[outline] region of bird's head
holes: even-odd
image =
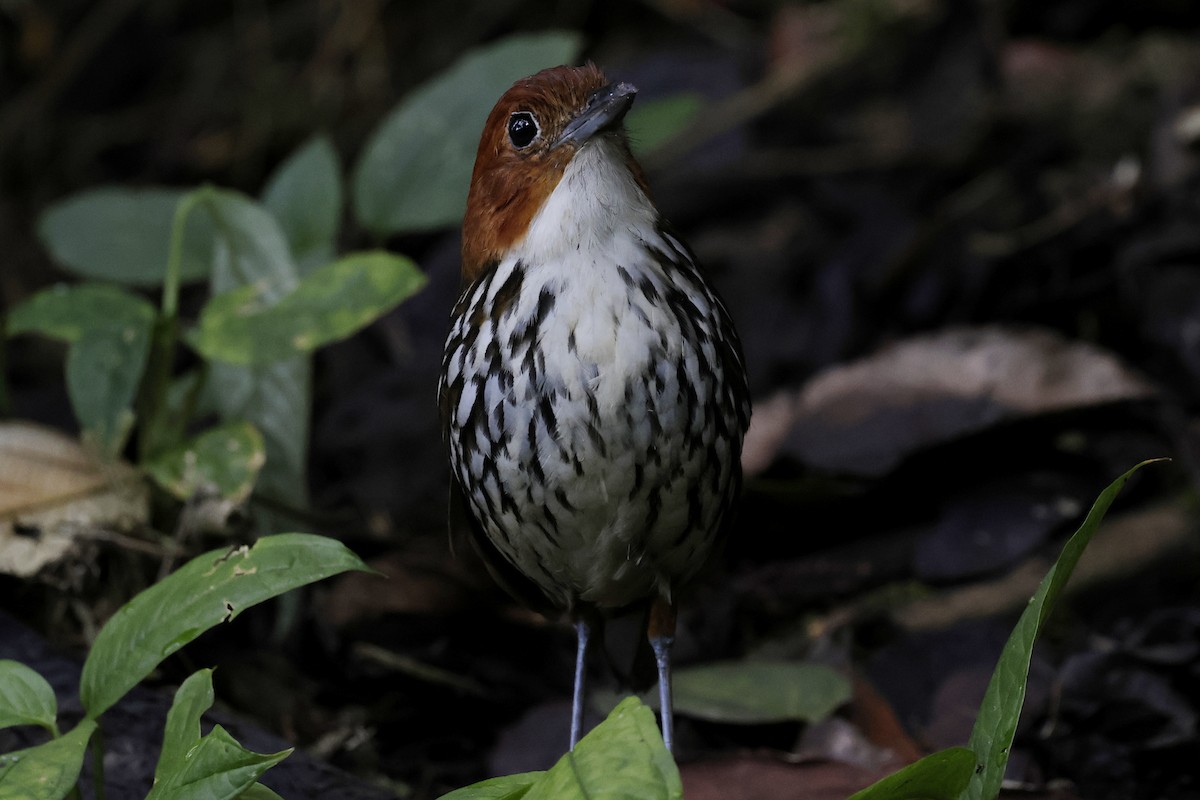
[[[630,153],[622,122],[637,93],[628,83],[609,83],[599,68],[590,64],[580,67],[558,66],[517,81],[498,101],[485,123],[474,168],[463,226],[462,269],[465,282],[473,281],[487,266],[500,260],[525,238],[532,221],[559,184],[575,156],[599,140],[607,143],[603,158],[618,161],[635,185],[645,192],[644,176]]]

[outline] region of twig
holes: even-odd
[[[832,30],[814,45],[804,58],[787,61],[760,81],[714,104],[682,133],[663,144],[646,159],[651,170],[661,168],[680,159],[699,144],[715,136],[738,127],[785,103],[820,77],[827,74],[852,58],[859,49],[848,46],[838,31]],[[830,20],[830,27],[836,25],[836,20]]]
[[[428,683],[444,685],[473,696],[485,696],[486,691],[478,682],[441,668],[431,665],[410,657],[367,642],[358,642],[352,648],[353,653],[359,657]]]

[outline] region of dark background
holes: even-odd
[[[652,98],[693,90],[707,101],[695,124],[645,163],[659,207],[690,242],[727,300],[744,341],[757,408],[746,499],[723,562],[692,592],[676,652],[685,665],[755,654],[830,662],[857,679],[855,700],[835,724],[746,726],[680,721],[680,755],[689,797],[841,797],[910,756],[964,742],[991,666],[1037,575],[1107,482],[1146,457],[1172,456],[1131,483],[1115,510],[1114,530],[1039,648],[1010,777],[1035,791],[1082,797],[1197,797],[1200,618],[1195,520],[1200,348],[1200,13],[1193,2],[842,0],[814,3],[669,1],[566,3],[288,0],[245,2],[9,0],[0,4],[0,307],[10,307],[62,278],[34,234],[38,213],[54,200],[99,184],[191,186],[206,181],[256,194],[271,169],[316,131],[330,133],[346,165],[396,100],[474,47],[509,33],[563,28],[584,34],[585,55]],[[430,287],[360,335],[318,353],[310,474],[315,530],[342,538],[392,579],[343,578],[306,593],[300,606],[260,608],[169,661],[158,680],[167,686],[198,666],[219,663],[217,695],[227,707],[364,780],[421,799],[492,774],[544,766],[562,752],[573,643],[569,629],[516,608],[493,586],[465,547],[451,557],[444,532],[446,479],[433,402],[440,351],[457,284],[457,231],[389,240],[430,275]],[[36,628],[58,654],[80,656],[86,645],[88,608],[100,617],[126,597],[131,555],[102,551],[88,577],[72,584],[0,582],[2,609]],[[7,347],[10,415],[72,429],[57,346],[23,338]],[[343,250],[376,244],[347,219]],[[612,681],[597,659],[596,681]]]

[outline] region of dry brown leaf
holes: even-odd
[[[955,328],[898,342],[873,355],[819,374],[801,390],[795,405],[795,422],[783,446],[803,463],[826,471],[881,476],[911,453],[1008,419],[1154,396],[1155,388],[1110,353],[1087,343],[1071,341],[1045,329]]]
[[[369,566],[387,578],[368,573],[347,573],[334,579],[322,594],[321,607],[322,617],[336,628],[387,614],[420,614],[441,615],[455,613],[471,607],[478,602],[478,596],[472,593],[473,578],[461,561],[447,552],[417,552],[406,550],[387,553],[369,561]]]
[[[884,770],[870,771],[838,762],[792,764],[762,756],[738,755],[717,760],[681,765],[684,795],[689,800],[842,800],[886,775],[899,765],[893,764]]]
[[[868,679],[856,673],[853,677],[854,697],[850,707],[850,720],[861,730],[868,740],[878,746],[891,750],[902,763],[911,763],[925,755],[904,729],[890,704]]]
[[[1170,503],[1110,517],[1100,528],[1080,561],[1070,586],[1070,591],[1135,574],[1153,564],[1186,553],[1197,526],[1191,516],[1179,503]],[[1023,607],[1039,585],[1051,565],[1043,556],[1036,556],[1027,560],[1014,570],[998,578],[944,591],[915,601],[896,609],[892,617],[909,631],[941,630],[963,621],[1014,612]]]
[[[78,441],[60,432],[28,422],[12,421],[0,423],[0,572],[27,578],[74,553],[78,540],[97,530],[127,530],[147,523],[149,512],[146,485],[129,465],[102,463],[91,457]]]

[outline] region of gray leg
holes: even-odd
[[[651,645],[655,655],[659,678],[659,691],[661,722],[663,738],[666,748],[669,752],[673,752],[673,719],[671,685],[670,652],[673,641],[673,636],[660,635],[651,638]]]
[[[671,602],[660,596],[652,600],[648,623],[648,635],[655,657],[658,670],[661,724],[664,743],[669,752],[673,752],[673,716],[671,686],[671,673],[670,652],[674,639],[676,624],[676,609]]]
[[[578,619],[575,624],[577,635],[577,648],[574,683],[570,740],[570,749],[574,749],[580,738],[582,732],[585,692],[585,658],[590,631],[588,623],[582,619]]]

